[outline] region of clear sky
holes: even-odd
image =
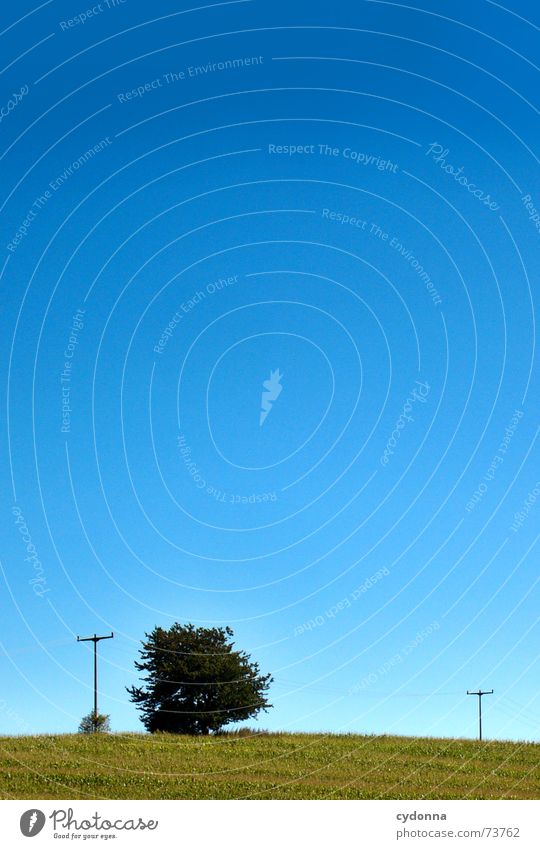
[[[92,645],[76,643],[76,635],[115,633],[114,639],[100,644],[100,705],[115,730],[143,730],[124,688],[137,680],[133,664],[144,631],[176,621],[233,626],[236,641],[274,675],[273,708],[258,724],[271,729],[475,736],[477,704],[466,689],[495,689],[485,700],[485,736],[540,740],[538,537],[540,506],[538,362],[535,346],[540,237],[539,21],[530,2],[428,2],[413,6],[376,0],[327,4],[249,0],[213,4],[124,0],[31,3],[2,6],[0,319],[2,580],[0,732],[71,732],[92,705]]]

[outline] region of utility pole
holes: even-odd
[[[94,642],[94,709],[93,713],[95,722],[97,720],[98,712],[98,687],[97,664],[97,645],[100,640],[113,638],[114,636],[112,631],[110,635],[102,636],[95,635],[84,638],[77,636],[77,642],[90,641]]]
[[[489,691],[483,691],[480,689],[477,691],[467,691],[467,695],[474,695],[478,696],[479,714],[479,740],[482,741],[482,711],[481,704],[482,696],[489,694],[493,694],[493,689]]]

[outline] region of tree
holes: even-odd
[[[79,733],[110,733],[110,719],[109,715],[101,714],[95,714],[93,711],[83,717],[78,728]]]
[[[127,688],[131,699],[137,706],[146,729],[151,732],[162,731],[197,735],[217,731],[230,723],[247,719],[270,707],[265,695],[273,679],[270,674],[261,675],[259,665],[244,652],[234,649],[232,628],[207,628],[175,623],[168,630],[157,626],[142,642],[141,661],[135,663],[136,669],[147,674],[141,677],[147,686]]]

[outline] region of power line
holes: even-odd
[[[512,708],[514,711],[518,710],[520,714],[525,715],[532,721],[536,722],[537,725],[540,724],[540,715],[528,707],[539,697],[535,696],[529,700],[525,706],[520,705],[519,702],[505,694],[505,696],[501,697],[503,701],[508,702],[508,707]]]
[[[378,697],[387,696],[409,698],[446,697],[454,697],[462,695],[462,691],[399,692],[396,690],[379,690],[374,686],[367,686],[361,690],[353,693],[350,688],[342,687],[333,687],[321,685],[317,683],[292,681],[288,679],[276,678],[273,685],[293,689],[308,689],[313,692],[323,695],[327,694],[332,695],[340,695],[344,697],[356,696],[360,695],[368,697]]]

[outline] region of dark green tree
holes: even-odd
[[[101,714],[96,715],[93,711],[83,717],[78,728],[79,733],[110,733],[110,719],[109,715]]]
[[[142,642],[141,661],[134,663],[138,671],[145,673],[141,678],[145,683],[144,687],[127,687],[131,699],[137,706],[146,729],[151,732],[160,731],[195,735],[218,731],[229,723],[245,720],[272,706],[267,701],[266,694],[273,679],[270,674],[261,675],[259,665],[244,652],[234,649],[233,632],[229,627],[206,628],[175,623],[168,630],[157,626]]]

